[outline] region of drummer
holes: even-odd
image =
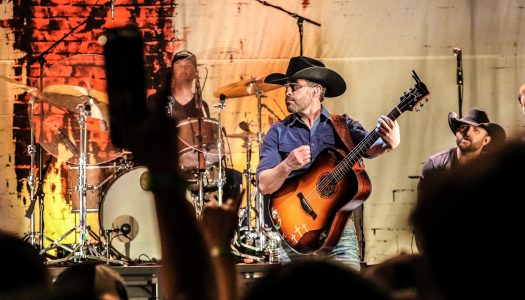
[[[167,113],[179,122],[185,119],[190,118],[204,117],[209,118],[210,113],[208,104],[195,94],[195,80],[197,76],[197,62],[196,57],[193,53],[183,50],[176,53],[174,56],[166,77],[159,90],[147,100],[161,101],[159,104],[166,107]]]
[[[202,100],[201,95],[196,93],[200,88],[196,86],[197,74],[197,60],[195,55],[191,51],[183,50],[176,53],[172,59],[171,66],[168,70],[166,78],[157,92],[148,98],[148,101],[154,101],[158,104],[166,108],[167,114],[171,116],[178,122],[182,121],[189,118],[200,118],[198,117],[210,118],[210,112],[208,104]],[[234,169],[225,168],[225,174],[226,180],[224,190],[223,199],[233,198],[234,200],[240,191],[240,186],[242,182],[242,174]]]

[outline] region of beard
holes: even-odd
[[[461,151],[465,153],[474,152],[478,150],[483,147],[483,141],[481,140],[476,142],[471,139],[461,136],[456,138],[456,142],[457,146]]]
[[[192,83],[193,81],[196,77],[196,75],[194,71],[184,69],[182,70],[175,70],[173,71],[172,80],[176,81],[174,82],[188,83]]]
[[[309,97],[305,96],[301,98],[297,98],[292,96],[288,96],[286,100],[286,104],[288,112],[292,113],[296,113],[304,111],[310,104]]]

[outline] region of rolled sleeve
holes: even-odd
[[[261,154],[258,166],[256,172],[257,179],[259,179],[259,176],[262,171],[273,168],[279,164],[282,160],[282,159],[279,153],[279,146],[278,139],[279,141],[277,125],[273,125],[267,133],[264,139],[261,150]]]

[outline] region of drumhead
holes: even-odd
[[[218,132],[219,124],[217,120],[208,118],[189,118],[178,123],[177,125],[178,133],[179,163],[182,169],[194,169],[199,168],[199,154],[202,153],[204,158],[204,163],[207,168],[219,162],[218,137]],[[221,157],[224,157],[224,145],[221,148]]]
[[[161,258],[161,252],[160,239],[153,193],[148,191],[145,183],[148,172],[147,168],[143,167],[137,167],[127,171],[116,178],[108,187],[103,194],[99,212],[99,217],[100,227],[102,231],[120,229],[112,234],[112,238],[111,245],[121,253],[132,260],[142,260],[146,261]]]

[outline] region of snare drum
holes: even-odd
[[[218,163],[220,161],[217,143],[218,139],[218,121],[214,119],[204,118],[190,118],[178,123],[177,127],[178,131],[179,151],[179,163],[182,169],[198,169],[199,153],[204,153],[205,167],[207,168]],[[199,131],[202,137],[202,147],[199,147]],[[222,146],[221,151],[223,157],[224,155],[224,149]]]
[[[117,231],[117,235],[112,241],[112,246],[127,257],[131,259],[149,259],[153,258],[160,259],[161,255],[160,239],[153,193],[146,190],[148,170],[144,167],[137,167],[126,171],[115,179],[104,192],[102,200],[100,205],[99,216],[100,227],[103,231],[113,229],[123,228],[123,224],[130,232],[124,236],[122,232]]]

